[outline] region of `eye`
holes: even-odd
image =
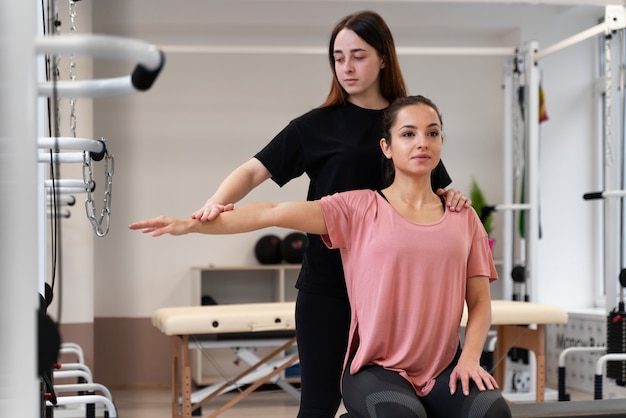
[[[430,131],[429,133],[428,131],[428,136],[431,137],[435,137],[435,138],[439,136],[440,134],[440,132],[438,131]]]
[[[408,130],[400,133],[400,137],[411,138],[415,136],[415,133],[412,131]]]

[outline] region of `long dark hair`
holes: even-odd
[[[415,95],[396,99],[385,111],[383,121],[383,137],[388,146],[390,145],[392,140],[392,134],[391,130],[396,121],[398,113],[405,107],[413,105],[422,104],[431,107],[437,114],[442,128],[443,130],[443,122],[441,114],[436,104],[430,99],[421,95]],[[395,168],[392,159],[387,159],[383,154],[383,176],[384,174],[383,188],[389,187],[395,178]]]
[[[331,70],[333,77],[330,91],[326,100],[320,107],[326,107],[341,104],[345,104],[348,94],[339,83],[335,70],[334,45],[338,33],[345,28],[353,31],[368,44],[373,47],[384,60],[385,66],[381,71],[379,78],[381,94],[390,103],[400,97],[405,97],[407,92],[400,68],[396,52],[394,40],[390,30],[383,18],[377,13],[370,11],[361,11],[347,16],[340,20],[333,29],[329,44],[328,56]]]

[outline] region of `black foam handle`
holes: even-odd
[[[603,395],[603,376],[601,373],[600,375],[596,374],[595,376],[594,374],[594,400],[600,400],[603,398],[602,393]]]
[[[566,376],[565,367],[561,366],[558,369],[558,401],[570,401],[570,397],[568,393],[567,395],[566,388]]]
[[[583,199],[586,200],[590,200],[601,199],[603,198],[602,194],[604,193],[602,192],[589,192],[591,193],[586,193],[583,195]]]
[[[101,161],[105,156],[107,152],[106,143],[101,139],[97,141],[100,142],[102,146],[102,150],[96,153],[97,152],[90,152],[90,156],[92,160],[97,161]]]
[[[143,64],[138,64],[133,71],[131,78],[132,85],[138,90],[143,91],[148,90],[152,85],[163,67],[165,63],[165,56],[163,52],[159,50],[160,60],[159,66],[155,70],[151,70],[142,65]]]

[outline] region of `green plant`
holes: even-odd
[[[480,187],[473,176],[471,182],[470,194],[470,198],[472,202],[472,206],[475,210],[480,218],[485,229],[488,235],[491,236],[492,228],[492,215],[490,211],[485,217],[483,211],[484,206],[489,206],[486,201],[485,197]]]

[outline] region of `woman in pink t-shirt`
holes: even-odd
[[[412,96],[395,101],[385,112],[385,136],[379,143],[390,168],[389,186],[380,191],[358,190],[339,193],[314,201],[252,204],[222,214],[212,222],[161,217],[134,223],[130,227],[157,236],[165,234],[180,235],[189,233],[228,234],[246,232],[272,226],[284,227],[321,235],[327,246],[340,249],[352,313],[349,344],[342,384],[343,401],[351,417],[506,418],[512,415],[492,375],[481,367],[480,358],[491,320],[490,282],[497,278],[485,231],[474,210],[448,212],[444,201],[432,191],[430,174],[440,161],[443,141],[441,116],[435,104],[423,96]],[[465,303],[468,309],[468,321],[462,346],[459,338],[461,317]]]

